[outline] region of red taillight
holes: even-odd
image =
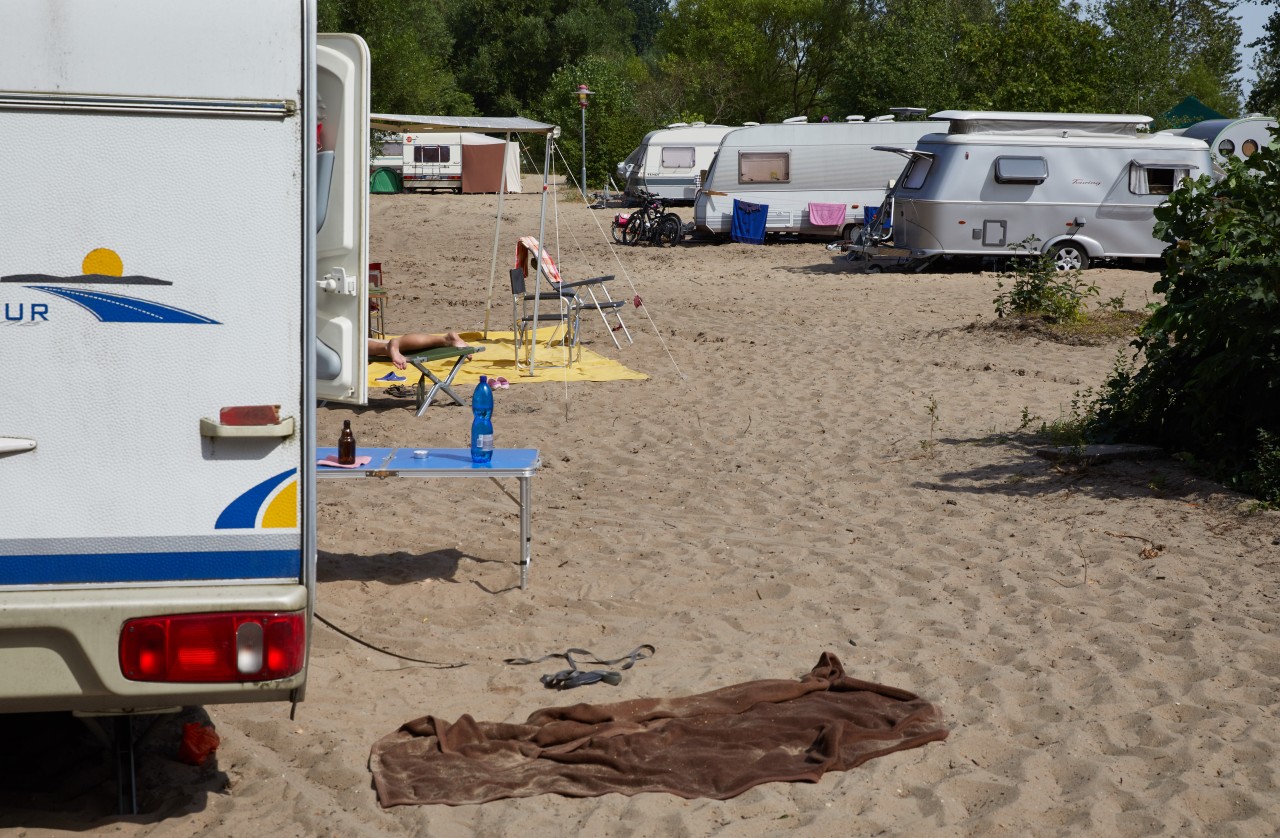
[[[121,631],[119,650],[121,671],[128,680],[171,682],[244,682],[272,680],[291,676],[301,671],[305,649],[304,615],[300,613],[237,612],[147,617],[126,621]]]

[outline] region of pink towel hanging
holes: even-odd
[[[808,206],[810,224],[814,226],[842,226],[846,216],[846,205],[841,204],[810,202]]]

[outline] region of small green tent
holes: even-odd
[[[1185,128],[1202,121],[1213,119],[1225,119],[1226,115],[1219,113],[1206,105],[1194,96],[1187,96],[1184,100],[1159,117],[1159,122],[1167,128]]]
[[[370,178],[370,192],[376,194],[395,194],[402,192],[402,180],[400,174],[390,168],[380,168],[373,172]]]

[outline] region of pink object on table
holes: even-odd
[[[329,455],[325,458],[317,461],[318,466],[350,469],[365,466],[371,462],[372,457],[368,455],[360,455],[356,457],[353,464],[346,465],[338,463],[336,455]]]
[[[844,224],[846,213],[846,206],[843,204],[821,203],[812,202],[808,204],[809,218],[810,223],[815,226],[838,226]]]

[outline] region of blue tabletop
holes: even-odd
[[[495,449],[490,464],[472,464],[469,448],[357,448],[357,457],[371,456],[370,464],[355,468],[340,468],[317,465],[317,477],[333,477],[363,474],[376,471],[390,471],[427,476],[529,476],[540,466],[538,449]],[[330,455],[336,456],[337,449],[333,447],[317,448],[317,460],[322,460]],[[427,457],[414,457],[415,451],[427,451]]]

